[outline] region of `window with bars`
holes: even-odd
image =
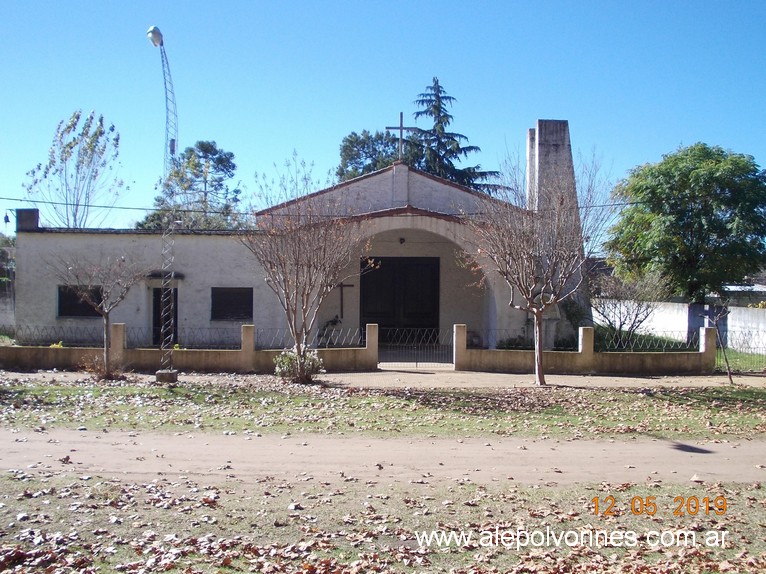
[[[82,294],[82,289],[63,285],[58,287],[58,316],[63,318],[68,317],[100,317],[100,315],[93,306],[86,302]],[[102,292],[100,287],[94,287],[87,290],[91,300],[100,303],[102,296]]]

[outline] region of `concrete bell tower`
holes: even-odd
[[[538,210],[545,207],[554,191],[558,194],[564,191],[577,206],[577,202],[573,158],[570,140],[568,120],[545,120],[539,119],[535,128],[529,129],[527,141],[527,207],[531,210]]]

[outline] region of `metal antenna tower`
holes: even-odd
[[[164,82],[166,115],[163,186],[168,186],[171,209],[164,222],[162,242],[161,317],[161,369],[157,373],[157,382],[176,383],[178,374],[173,368],[173,352],[175,325],[175,298],[173,286],[174,272],[174,228],[176,224],[175,202],[173,200],[173,189],[168,183],[168,179],[176,165],[177,127],[177,111],[173,83],[162,34],[156,26],[151,26],[147,32],[148,37],[154,46],[160,48]]]

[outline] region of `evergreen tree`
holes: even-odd
[[[457,162],[471,154],[480,151],[479,146],[464,145],[469,139],[463,134],[447,131],[454,117],[446,110],[457,100],[446,92],[436,76],[431,85],[426,87],[426,91],[420,94],[414,103],[422,109],[414,113],[415,119],[426,117],[432,120],[433,126],[426,130],[418,130],[418,139],[423,151],[424,156],[422,169],[429,173],[466,186],[482,189],[482,182],[499,174],[496,172],[482,171],[479,165],[463,168],[456,166]]]
[[[240,190],[229,186],[229,181],[234,177],[236,170],[233,153],[218,148],[215,141],[198,141],[195,146],[186,148],[163,185],[162,194],[155,198],[155,211],[147,215],[136,227],[140,229],[162,229],[169,214],[175,212],[182,228],[189,229],[229,229],[235,227]]]
[[[464,168],[458,167],[458,162],[472,153],[480,151],[478,146],[466,145],[468,138],[461,134],[447,131],[454,117],[446,110],[457,100],[447,94],[437,78],[433,78],[433,84],[427,87],[425,92],[418,95],[414,103],[422,109],[414,113],[415,118],[427,117],[434,121],[431,128],[414,130],[404,142],[403,161],[409,166],[468,187],[491,193],[495,186],[485,182],[499,175],[493,171],[482,171],[479,165]],[[385,132],[372,133],[365,129],[361,133],[353,132],[344,138],[340,146],[341,162],[336,172],[339,180],[343,181],[382,169],[398,160],[398,140],[395,135]]]

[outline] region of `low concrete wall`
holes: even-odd
[[[544,356],[546,372],[557,374],[630,374],[634,375],[707,374],[714,372],[716,353],[716,334],[713,328],[700,329],[700,352],[636,353],[619,352],[594,353],[594,329],[582,327],[579,331],[579,350],[575,352],[545,351]],[[245,324],[242,328],[242,348],[238,350],[176,350],[173,354],[175,368],[182,371],[212,372],[273,373],[274,359],[282,350],[254,350],[255,327]],[[534,352],[530,351],[469,349],[466,344],[466,325],[454,325],[454,369],[460,371],[527,373],[534,371]],[[0,347],[0,369],[79,369],[101,355],[101,350],[95,348],[15,347]],[[378,327],[372,324],[367,326],[365,348],[326,348],[318,351],[327,371],[373,371],[378,369]],[[126,349],[124,324],[114,324],[112,328],[112,360],[126,370],[156,371],[160,364],[160,349]]]
[[[282,350],[255,350],[255,328],[251,325],[243,325],[241,333],[242,342],[240,350],[198,350],[180,349],[173,352],[174,368],[183,371],[212,372],[274,373],[274,359]],[[102,349],[94,348],[13,346],[0,348],[0,369],[77,369],[102,356]],[[366,346],[358,348],[326,348],[318,351],[327,371],[372,371],[378,368],[378,334],[377,325],[369,324],[366,330]],[[160,367],[161,353],[160,349],[126,349],[125,324],[113,324],[111,328],[111,355],[113,363],[125,370],[146,371],[152,372]]]
[[[103,357],[103,349],[97,348],[69,348],[47,347],[23,347],[9,346],[0,348],[0,369],[15,370],[24,370],[81,369],[88,365],[93,364],[95,360]]]
[[[633,375],[710,374],[715,370],[716,348],[716,329],[706,328],[700,329],[700,352],[639,353],[623,352],[594,353],[594,329],[582,326],[579,331],[579,348],[578,352],[544,351],[545,373],[560,374],[616,374]],[[534,351],[468,349],[466,345],[466,325],[454,325],[454,370],[520,373],[528,373],[534,370]]]

